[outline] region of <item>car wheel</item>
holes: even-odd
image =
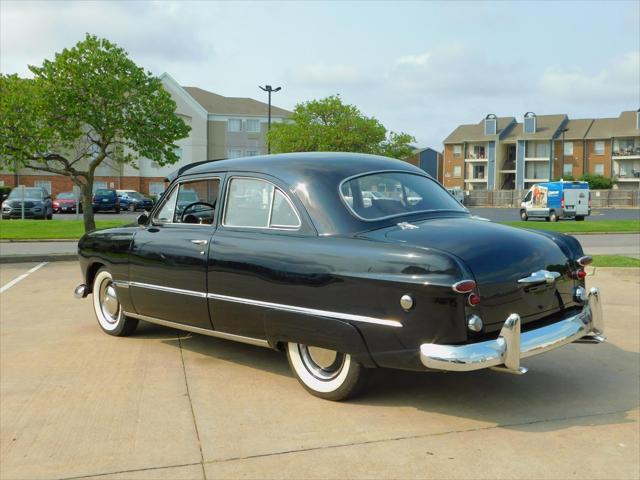
[[[523,221],[527,221],[528,220],[528,216],[525,210],[521,210],[520,212],[520,216]]]
[[[104,332],[110,335],[117,336],[127,336],[132,334],[135,330],[138,324],[138,320],[129,318],[125,316],[120,303],[117,297],[117,293],[110,272],[105,268],[101,268],[96,275],[93,284],[93,301],[94,311],[99,325]]]
[[[550,214],[549,219],[551,222],[556,222],[560,219],[559,218],[556,212],[554,211],[553,210]]]
[[[120,213],[120,209],[119,207],[115,209],[115,213],[118,214]]]
[[[367,370],[349,355],[322,348],[294,343],[287,343],[287,355],[290,366],[297,379],[305,389],[313,395],[324,399],[336,401],[344,400],[357,394],[365,384],[367,375]]]
[[[575,219],[577,221],[584,221],[585,217],[583,216],[576,216]]]
[[[131,212],[135,212],[136,210],[135,206],[133,203],[129,205],[128,210]]]

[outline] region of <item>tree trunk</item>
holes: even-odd
[[[93,207],[92,203],[93,191],[93,178],[87,178],[87,182],[83,186],[81,190],[82,194],[83,219],[84,223],[84,227],[85,233],[89,233],[96,230]]]

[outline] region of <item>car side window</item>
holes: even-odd
[[[530,190],[526,195],[523,201],[526,202],[530,201],[532,196],[532,192]]]
[[[220,185],[220,179],[216,179],[194,180],[196,181],[183,182],[173,189],[171,193],[155,216],[155,220],[164,223],[183,223],[212,225],[215,220],[215,211]]]
[[[229,183],[223,225],[234,227],[287,229],[296,229],[301,225],[299,217],[290,201],[282,191],[269,182],[260,179],[250,178],[232,178]]]

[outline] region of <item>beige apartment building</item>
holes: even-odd
[[[102,188],[131,189],[155,196],[165,190],[164,179],[170,173],[183,166],[193,162],[267,154],[266,134],[268,126],[268,104],[249,98],[227,97],[195,87],[182,87],[169,74],[164,73],[161,77],[164,88],[169,92],[176,103],[176,112],[191,128],[189,136],[176,142],[179,160],[176,164],[163,167],[145,158],[138,158],[138,169],[128,165],[121,165],[108,159],[96,170],[94,189]],[[17,185],[34,186],[43,186],[53,195],[65,191],[72,191],[73,185],[67,177],[24,169],[16,173],[5,171],[0,173],[0,184],[13,187]],[[291,112],[272,105],[271,112],[273,122],[281,122],[288,118]]]
[[[566,177],[578,177],[586,173],[602,175],[613,178],[616,182],[615,188],[626,189],[640,189],[640,110],[622,112],[617,118],[583,119],[570,119],[566,114],[550,115],[538,115],[528,111],[519,123],[514,117],[499,117],[489,114],[477,124],[459,125],[444,141],[443,183],[447,187],[456,187],[466,190],[496,190],[527,189],[534,183]]]

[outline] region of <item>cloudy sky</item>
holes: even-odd
[[[618,115],[620,111],[640,107],[640,5],[639,1],[496,2],[204,2],[65,1],[31,2],[0,1],[0,71],[28,75],[27,64],[38,64],[63,48],[72,46],[88,32],[110,39],[126,49],[137,63],[157,74],[167,71],[183,85],[196,86],[227,96],[248,96],[263,99],[258,85],[268,83],[284,87],[274,98],[274,104],[289,109],[301,101],[339,93],[345,101],[356,104],[365,114],[376,117],[388,128],[413,134],[421,146],[441,147],[442,140],[459,123],[476,123],[488,113],[521,117],[526,110],[541,114],[566,113],[573,118]]]

